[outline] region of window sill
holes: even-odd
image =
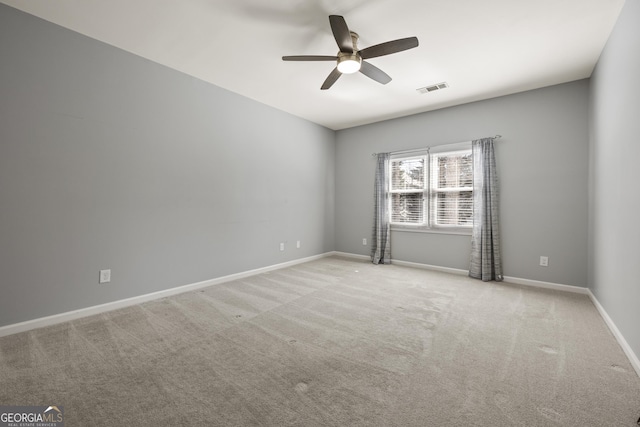
[[[434,228],[412,227],[395,226],[391,226],[391,231],[394,232],[426,233],[431,234],[441,234],[454,235],[471,236],[472,232],[472,228]]]

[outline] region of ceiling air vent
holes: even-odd
[[[447,88],[449,87],[447,83],[445,82],[444,82],[416,89],[420,94],[424,94],[442,89]]]

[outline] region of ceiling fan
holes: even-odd
[[[335,83],[342,74],[350,74],[358,71],[370,78],[382,84],[387,84],[392,80],[390,76],[365,60],[395,53],[417,47],[418,43],[417,36],[390,41],[372,46],[359,50],[357,44],[359,38],[358,34],[349,30],[344,17],[337,15],[330,15],[329,19],[332,32],[339,48],[337,56],[310,55],[288,56],[281,57],[285,61],[337,61],[337,65],[321,86],[321,90],[327,90]]]

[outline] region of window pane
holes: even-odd
[[[472,157],[471,153],[453,153],[449,155],[436,156],[435,168],[438,172],[434,178],[438,181],[433,183],[436,188],[448,188],[471,187],[473,182],[473,172]]]
[[[416,158],[393,160],[391,164],[392,171],[391,178],[391,190],[423,190],[425,187],[425,160],[424,156],[419,158]]]
[[[422,224],[424,221],[424,208],[423,193],[395,193],[391,195],[392,197],[392,203],[391,222],[397,223],[418,224]]]
[[[472,226],[473,202],[472,191],[464,191],[462,192],[440,192],[436,193],[436,224],[441,225],[468,226]]]
[[[460,177],[459,179],[460,187],[473,187],[473,165],[472,154],[470,153],[459,157],[459,165]]]
[[[433,225],[440,226],[472,226],[473,199],[472,195],[473,181],[473,166],[471,150],[451,152],[435,154],[432,159],[431,193],[432,197],[432,217]]]

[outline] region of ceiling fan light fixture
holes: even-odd
[[[338,61],[337,66],[338,70],[343,74],[351,74],[359,71],[361,67],[362,58],[356,53],[350,54],[341,52],[338,57]]]

